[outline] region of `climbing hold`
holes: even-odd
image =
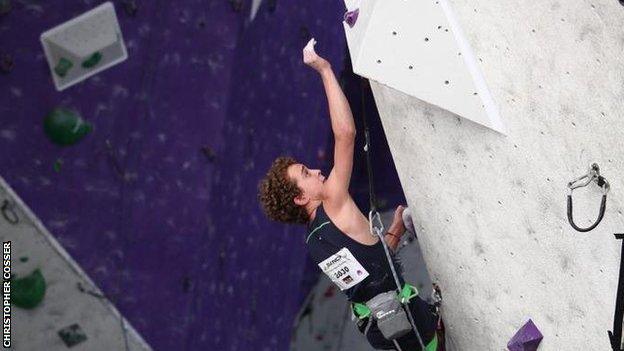
[[[230,3],[233,11],[238,13],[241,12],[243,5],[243,1],[241,0],[229,0]]]
[[[416,235],[416,231],[414,226],[413,221],[411,210],[408,206],[403,210],[402,215],[402,219],[405,229],[410,233],[414,235]]]
[[[272,13],[276,10],[277,2],[277,0],[268,0],[267,7],[269,12]]]
[[[87,340],[87,336],[78,324],[73,324],[62,329],[57,333],[66,345],[67,347],[71,347]]]
[[[300,37],[303,41],[307,42],[311,39],[311,35],[309,30],[308,27],[304,26],[301,26],[300,29]]]
[[[188,293],[190,290],[192,286],[192,283],[190,277],[184,277],[182,282],[183,288],[183,292]]]
[[[5,73],[9,73],[12,71],[14,64],[13,57],[8,54],[0,54],[0,72]]]
[[[24,256],[23,256],[21,257],[20,258],[20,262],[26,262],[28,261],[28,257]]]
[[[201,151],[208,160],[211,163],[215,161],[216,157],[216,155],[214,151],[211,147],[207,146],[205,146],[201,148]]]
[[[61,77],[65,77],[68,71],[73,67],[73,63],[69,60],[63,57],[61,57],[58,62],[56,66],[54,67],[54,71],[57,75]]]
[[[44,131],[53,142],[60,145],[71,145],[81,140],[84,136],[92,131],[92,125],[84,121],[78,113],[65,108],[56,108],[44,119]]]
[[[87,69],[91,68],[95,66],[100,62],[102,58],[102,54],[100,52],[96,52],[91,55],[85,60],[81,64],[83,68],[87,68]]]
[[[124,9],[127,14],[132,17],[135,17],[138,11],[138,7],[135,0],[125,0],[123,3]]]
[[[61,169],[63,162],[61,158],[58,158],[54,163],[53,167],[55,171],[55,172],[59,173]]]
[[[507,348],[511,351],[536,351],[543,337],[541,333],[530,318],[525,324],[512,338],[507,345]]]
[[[11,4],[11,0],[0,0],[0,16],[8,14],[11,10],[12,8]]]
[[[19,223],[19,218],[16,212],[15,211],[15,204],[10,202],[6,199],[4,199],[1,208],[0,206],[0,211],[5,220],[11,224],[15,225],[15,224]]]
[[[356,23],[357,20],[359,15],[359,8],[356,9],[352,11],[349,11],[345,13],[343,18],[345,23],[346,22],[349,26],[351,28],[353,28]]]
[[[31,274],[25,277],[15,279],[11,277],[12,286],[11,293],[11,302],[16,306],[26,309],[31,309],[37,306],[42,300],[45,294],[46,288],[45,280],[39,269],[35,269]]]
[[[127,52],[117,18],[114,6],[110,0],[84,13],[79,16],[48,30],[41,34],[40,38],[56,89],[61,91],[127,59]],[[101,54],[106,51],[106,55]]]

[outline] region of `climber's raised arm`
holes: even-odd
[[[315,42],[313,38],[304,49],[303,54],[305,63],[316,70],[321,77],[327,98],[332,129],[335,138],[334,155],[334,165],[325,183],[326,191],[330,201],[335,205],[339,205],[348,198],[348,191],[353,165],[353,160],[356,131],[352,113],[348,102],[338,82],[329,62],[317,54],[314,50]]]

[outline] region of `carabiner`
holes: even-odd
[[[569,182],[568,185],[570,192],[567,197],[567,210],[568,220],[571,226],[576,230],[580,232],[587,232],[593,230],[601,221],[605,213],[606,207],[607,194],[610,189],[610,183],[602,176],[600,174],[599,166],[595,163],[590,166],[588,173]],[[590,226],[586,228],[578,227],[575,223],[573,217],[573,203],[572,194],[573,190],[580,187],[584,187],[590,184],[593,180],[596,182],[603,192],[599,213],[597,220]]]
[[[568,183],[568,188],[570,189],[570,193],[575,189],[580,187],[584,187],[588,185],[595,180],[600,176],[599,167],[595,162],[590,167],[587,174],[585,174],[569,182]]]
[[[369,210],[369,227],[371,235],[376,237],[378,236],[380,237],[384,230],[384,226],[381,220],[381,217],[379,213],[375,210],[371,210],[370,212]]]

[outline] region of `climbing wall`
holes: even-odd
[[[0,238],[3,243],[11,242],[11,262],[12,340],[11,350],[67,350],[69,346],[73,350],[124,350],[152,350],[126,320],[122,318],[116,308],[60,245],[45,227],[0,176]]]
[[[616,1],[570,2],[550,1],[528,4],[515,0],[502,2],[454,0],[450,2],[477,58],[481,70],[508,129],[507,137],[437,107],[372,81],[372,87],[399,176],[419,229],[419,239],[432,279],[440,284],[445,298],[444,314],[451,342],[463,350],[502,350],[513,335],[530,318],[545,336],[539,350],[609,350],[607,330],[611,329],[619,263],[620,243],[613,238],[613,232],[624,232],[624,162],[621,142],[624,137],[624,120],[621,107],[624,97],[623,42],[621,24],[624,20],[624,8]],[[568,223],[566,213],[567,182],[585,173],[592,162],[599,163],[602,173],[611,183],[604,221],[591,233],[575,232]],[[574,191],[576,222],[587,227],[597,216],[602,193],[596,185]]]
[[[56,92],[39,38],[42,32],[100,5],[102,1],[12,1],[8,11],[0,0],[0,162],[3,176],[58,242],[155,350],[287,350],[294,317],[318,274],[317,269],[305,270],[309,263],[304,244],[305,228],[271,223],[262,214],[256,198],[258,181],[276,156],[289,153],[314,167],[327,167],[331,156],[331,131],[320,79],[301,63],[301,48],[312,34],[317,38],[319,51],[325,53],[339,73],[346,52],[341,20],[341,4],[328,0],[304,3],[263,1],[250,21],[250,1],[145,1],[121,0],[113,2],[129,58],[61,92]],[[49,132],[48,117],[55,121],[69,119],[71,127]],[[359,185],[354,192],[366,197],[365,170],[360,167]],[[395,173],[381,181],[396,191]]]

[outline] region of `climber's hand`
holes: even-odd
[[[314,49],[316,42],[313,37],[304,48],[303,51],[303,60],[305,64],[311,67],[320,73],[324,70],[328,69],[331,67],[328,61],[323,58],[316,53]]]

